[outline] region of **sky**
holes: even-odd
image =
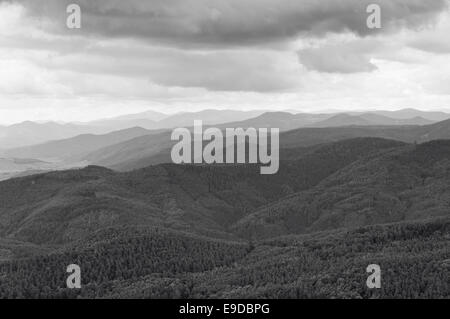
[[[85,121],[142,111],[150,109],[166,113],[214,108],[243,110],[256,109],[279,110],[294,110],[298,112],[326,112],[332,110],[362,110],[415,108],[425,110],[450,110],[450,21],[449,0],[145,0],[0,0],[0,123],[7,124],[28,120]],[[72,2],[81,7],[81,29],[69,29],[66,24],[69,14],[65,11]],[[376,3],[381,9],[381,29],[370,29],[367,25],[367,7]]]

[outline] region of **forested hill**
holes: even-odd
[[[367,227],[351,231],[339,231],[301,236],[291,236],[258,243],[242,244],[230,241],[217,241],[159,229],[126,229],[110,230],[98,235],[97,242],[94,246],[80,247],[43,256],[0,263],[0,297],[5,298],[450,298],[450,292],[448,280],[450,273],[450,219],[435,219],[435,220]],[[80,264],[83,270],[81,289],[67,289],[65,268],[72,263]],[[374,263],[379,264],[383,272],[381,289],[367,289],[366,284],[366,266]]]
[[[240,220],[234,227],[237,232],[245,236],[256,237],[268,237],[290,233],[307,232],[344,227],[355,227],[373,224],[442,216],[448,216],[450,212],[450,141],[444,140],[397,148],[371,158],[357,161],[349,165],[324,179],[314,187],[287,197],[277,202],[266,206]]]
[[[319,145],[351,139],[364,138],[381,138],[399,141],[407,143],[421,143],[438,139],[450,139],[450,120],[427,125],[378,126],[356,126],[311,128],[302,128],[285,131],[280,134],[280,147],[284,150],[313,147]],[[92,164],[108,167],[120,171],[127,171],[161,163],[170,162],[170,152],[172,145],[176,142],[170,141],[170,132],[152,136],[147,135],[99,149],[81,158]],[[286,119],[278,115],[273,117],[262,116],[256,121],[223,124],[220,128],[231,127],[282,127]],[[281,121],[279,124],[277,119]]]
[[[401,297],[449,297],[443,279],[447,277],[450,235],[449,224],[450,141],[435,141],[418,145],[376,138],[359,138],[304,148],[283,150],[279,174],[273,175],[259,175],[259,165],[185,165],[163,164],[123,173],[96,166],[11,179],[0,183],[0,294],[4,297],[206,297]],[[365,267],[371,263],[379,263],[390,268],[386,275],[390,282],[375,296],[365,288]],[[78,262],[84,268],[83,289],[77,292],[64,289],[65,265]],[[406,269],[414,269],[413,281],[402,272]],[[406,284],[410,289],[399,292]]]
[[[361,158],[399,147],[404,147],[402,143],[387,140],[370,138],[344,141],[321,146],[294,156],[290,153],[287,160],[281,164],[279,173],[274,175],[260,175],[258,165],[240,165],[200,166],[164,164],[125,173],[118,173],[104,168],[91,166],[84,169],[48,173],[9,180],[0,183],[0,236],[41,244],[59,244],[82,238],[87,234],[104,227],[126,225],[159,225],[176,229],[184,229],[226,238],[234,235],[228,230],[232,225],[258,208],[296,192],[309,189],[327,177]]]

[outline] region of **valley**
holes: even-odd
[[[0,182],[0,235],[3,239],[0,292],[9,297],[147,297],[200,298],[214,296],[220,298],[254,298],[381,297],[398,296],[398,287],[408,282],[411,286],[406,297],[421,296],[448,296],[448,284],[436,278],[447,278],[450,241],[448,174],[450,170],[450,143],[444,140],[415,145],[377,138],[357,138],[282,153],[279,175],[260,175],[256,165],[186,165],[162,164],[122,173],[95,166],[72,170],[33,175]],[[388,266],[388,278],[392,278],[386,289],[374,295],[362,287],[365,263],[375,261]],[[84,268],[84,288],[76,292],[64,288],[63,264],[80,263]],[[435,281],[426,283],[421,279],[413,284],[409,276],[413,270],[417,279],[430,270]],[[56,277],[51,277],[38,268],[42,262],[55,269]],[[27,278],[34,278],[27,284],[21,282],[25,271]],[[27,246],[38,246],[40,251],[31,253]],[[424,284],[429,286],[424,292],[421,288]]]
[[[45,170],[0,181],[0,296],[10,298],[339,298],[408,298],[449,297],[448,279],[450,254],[450,123],[445,121],[423,126],[354,126],[296,129],[280,133],[280,161],[278,174],[261,176],[258,164],[170,164],[170,131],[152,131],[136,128],[101,135],[83,136],[10,151],[9,155],[23,155],[23,159],[2,159],[6,169],[28,164],[27,169]],[[372,292],[365,287],[365,267],[373,263],[380,264],[384,272],[383,289]],[[65,267],[73,262],[82,268],[82,288],[76,291],[65,288]],[[79,167],[54,169],[54,163],[30,159],[34,156],[47,158],[61,151],[69,161],[85,163]]]

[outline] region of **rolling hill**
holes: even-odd
[[[163,164],[123,173],[96,166],[16,178],[0,182],[0,297],[7,298],[161,298],[392,298],[449,297],[448,285],[450,226],[449,213],[450,141],[434,141],[418,145],[377,138],[359,138],[301,148],[284,149],[278,175],[260,175],[257,165],[185,165]],[[83,266],[83,289],[65,289],[65,267],[73,262]],[[378,263],[383,269],[383,288],[375,291],[365,288],[367,264]]]
[[[450,141],[433,141],[424,144],[401,147],[371,158],[366,158],[357,161],[324,179],[316,186],[308,190],[295,194],[261,209],[239,221],[234,227],[237,233],[248,236],[269,237],[290,233],[299,233],[338,228],[351,228],[374,224],[450,215],[448,200],[450,196],[449,188],[450,178]]]
[[[194,120],[202,120],[204,125],[213,125],[243,120],[252,118],[258,116],[265,112],[260,110],[248,111],[222,110],[209,109],[196,112],[184,112],[176,114],[169,116],[158,122],[158,128],[189,127],[193,125]]]
[[[314,114],[302,113],[294,114],[287,112],[266,112],[256,117],[249,119],[239,121],[235,122],[230,122],[219,126],[220,128],[235,127],[250,128],[248,127],[259,128],[278,128],[282,131],[286,131],[303,127],[307,126],[311,124],[328,118],[333,115],[327,114]]]
[[[278,128],[282,131],[287,131],[305,127],[367,126],[422,125],[431,124],[432,121],[419,116],[408,118],[391,118],[374,112],[357,114],[318,114],[278,112],[248,111],[214,110],[206,110],[199,112],[186,112],[168,116],[161,113],[151,111],[84,123],[70,124],[24,122],[6,127],[0,127],[0,148],[8,149],[39,144],[50,141],[55,141],[74,137],[78,135],[97,134],[107,134],[116,131],[121,131],[135,127],[140,127],[150,130],[160,130],[178,127],[192,127],[194,120],[202,120],[204,125],[214,125],[220,128],[232,127],[255,128],[271,127]],[[440,113],[431,113],[430,117],[445,116]],[[426,112],[411,112],[411,114],[429,114]],[[49,155],[43,157],[54,157]],[[119,139],[118,143],[123,142]]]
[[[257,117],[241,121],[226,123],[219,126],[220,128],[233,127],[241,127],[246,128],[250,127],[259,128],[278,128],[282,131],[287,131],[307,127],[331,127],[354,126],[385,126],[418,125],[424,125],[431,124],[435,122],[418,116],[416,117],[401,119],[397,119],[374,113],[364,113],[355,115],[342,113],[338,114],[328,114],[298,113],[294,114],[287,112],[266,112]]]
[[[42,159],[51,158],[73,160],[97,149],[132,139],[139,136],[149,135],[155,132],[138,127],[136,127],[101,135],[85,134],[76,136],[68,139],[53,141],[42,144],[27,147],[12,149],[4,151],[4,155],[11,157],[22,158],[20,157]]]
[[[450,139],[450,120],[443,121],[427,125],[383,126],[358,126],[336,127],[314,128],[303,128],[286,132],[280,135],[280,145],[283,147],[305,147],[335,141],[360,137],[374,137],[397,140],[409,143],[421,143],[437,139]]]
[[[369,120],[368,120],[361,116],[357,116],[345,114],[339,114],[332,116],[332,117],[325,120],[310,124],[309,126],[316,127],[330,127],[353,126],[364,126],[375,125],[377,124],[373,123]]]
[[[419,116],[404,118],[398,119],[385,116],[375,113],[365,113],[358,116],[368,121],[373,125],[428,125],[434,123],[438,121],[429,120],[423,117]],[[446,119],[446,117],[442,117],[442,121]]]
[[[449,252],[450,219],[446,218],[397,224],[378,225],[358,229],[285,237],[253,244],[231,241],[218,240],[157,228],[133,227],[110,229],[92,235],[88,241],[52,254],[0,263],[0,274],[2,278],[0,289],[0,298],[224,298],[281,298],[285,299],[314,298],[448,298]],[[81,289],[67,289],[65,267],[71,263],[83,265],[83,284]],[[365,268],[372,263],[379,264],[383,272],[383,283],[381,289],[367,289]]]
[[[303,128],[282,132],[280,136],[280,147],[284,149],[300,149],[342,140],[363,137],[375,137],[395,140],[410,143],[420,143],[436,139],[443,139],[450,138],[450,119],[442,122],[421,126],[417,125],[413,126],[357,126],[314,128]],[[151,165],[170,162],[170,150],[174,143],[170,139],[170,132],[152,136],[143,136],[98,150],[87,155],[82,159],[94,165],[104,166],[122,171],[142,168]],[[231,127],[250,127],[258,125],[264,125],[271,127],[263,115],[247,121],[225,124],[220,128]],[[292,117],[286,113],[280,113],[274,117],[270,116],[277,125]]]
[[[0,158],[0,180],[4,180],[26,172],[31,172],[51,170],[54,169],[54,165],[51,163],[33,159],[29,159],[19,158],[21,159],[13,158]]]
[[[258,165],[239,165],[197,166],[165,164],[125,173],[119,173],[98,167],[89,167],[85,169],[49,173],[8,180],[0,183],[0,237],[5,236],[18,240],[36,243],[59,243],[73,240],[107,225],[171,225],[177,229],[196,229],[201,233],[207,232],[216,233],[223,237],[227,232],[227,228],[243,216],[261,206],[290,194],[312,187],[328,176],[350,164],[363,155],[399,147],[402,143],[378,139],[358,139],[326,145],[317,148],[294,160],[283,161],[279,174],[270,177],[259,174]],[[59,219],[63,223],[56,227]]]
[[[391,118],[398,119],[409,119],[418,117],[421,118],[436,122],[445,120],[450,119],[450,113],[443,112],[437,111],[423,111],[411,108],[405,108],[407,109],[402,109],[394,111],[376,111],[370,112]],[[361,113],[366,113],[365,111]]]
[[[246,119],[260,115],[264,111],[244,111],[222,110],[206,110],[198,112],[185,112],[169,115],[153,111],[149,111],[87,122],[75,123],[37,122],[27,121],[11,125],[5,126],[0,125],[0,149],[9,149],[35,145],[57,140],[67,139],[80,135],[94,134],[98,135],[102,135],[117,131],[124,130],[136,127],[141,127],[150,130],[156,130],[187,126],[191,126],[194,120],[202,120],[206,124],[216,124]]]
[[[89,125],[67,124],[62,124],[53,122],[39,123],[28,121],[8,126],[0,126],[0,147],[3,149],[26,146],[42,143],[51,140],[65,139],[71,137],[81,134],[99,132],[98,128]]]
[[[310,127],[331,127],[354,126],[383,126],[406,125],[426,125],[431,124],[435,121],[428,120],[424,118],[420,117],[416,117],[404,119],[396,119],[374,113],[365,113],[357,115],[343,114],[338,114],[324,120],[307,125]]]

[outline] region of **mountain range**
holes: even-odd
[[[404,119],[397,119],[373,113],[365,113],[358,115],[351,115],[343,113],[344,114],[338,114],[324,120],[310,124],[307,126],[316,127],[330,127],[353,126],[372,126],[376,125],[380,126],[395,125],[425,125],[433,123],[435,121],[428,120],[422,117],[416,117]]]
[[[8,126],[0,126],[0,149],[8,149],[39,144],[50,141],[65,139],[84,134],[104,134],[136,127],[152,130],[167,129],[175,127],[191,126],[194,120],[201,120],[206,124],[212,125],[227,122],[251,118],[260,115],[264,111],[245,111],[223,110],[204,110],[197,112],[184,112],[171,115],[167,115],[159,112],[149,111],[89,122],[81,123],[32,122],[28,121]]]
[[[380,139],[357,139],[323,146],[317,149],[312,149],[302,157],[282,163],[280,173],[270,178],[260,175],[256,166],[213,166],[210,171],[204,167],[165,164],[125,173],[117,173],[108,169],[94,166],[84,169],[42,174],[3,182],[1,188],[2,198],[10,198],[21,189],[22,196],[2,207],[0,235],[11,237],[13,233],[15,239],[39,243],[54,243],[74,235],[84,229],[88,232],[95,230],[88,226],[104,213],[117,219],[123,218],[123,222],[135,220],[140,225],[145,224],[147,219],[150,224],[166,223],[184,225],[188,229],[199,227],[224,232],[227,226],[234,221],[232,217],[241,217],[245,212],[295,191],[312,186],[323,178],[357,159],[364,154],[376,150],[389,149],[403,144],[399,142]],[[66,230],[58,227],[58,234],[52,235],[52,221],[48,227],[45,222],[51,214],[59,215],[70,210],[75,222],[65,219]],[[33,238],[28,235],[39,236],[40,233],[27,229],[38,225],[42,236],[53,238],[48,242],[40,237]],[[85,209],[91,212],[88,220],[79,219],[86,213]],[[246,184],[244,190],[236,186],[241,184]],[[80,229],[76,232],[70,225]],[[116,212],[110,215],[109,208]],[[77,216],[76,211],[80,212],[82,216]],[[21,233],[28,234],[22,238]],[[13,225],[20,226],[16,230]]]
[[[296,146],[307,146],[342,139],[363,136],[373,136],[396,139],[408,142],[429,140],[439,138],[447,138],[449,132],[445,131],[446,123],[441,130],[437,124],[426,124],[432,122],[422,118],[402,119],[392,119],[373,113],[366,113],[359,115],[338,114],[333,116],[328,114],[293,114],[285,112],[270,112],[245,120],[221,124],[216,124],[218,128],[235,127],[249,128],[276,127],[287,134],[282,133],[281,144],[288,145],[294,134]],[[148,130],[136,127],[109,133],[105,135],[82,135],[71,138],[31,146],[6,150],[2,151],[4,157],[20,157],[41,159],[46,160],[50,158],[76,163],[80,161],[122,170],[144,167],[151,164],[169,161],[169,151],[173,143],[170,139],[170,131],[162,129],[156,130]],[[178,119],[169,121],[180,124],[184,121],[186,127],[190,127],[194,124],[192,119],[198,117],[198,113],[189,113],[188,117],[177,115]],[[206,120],[206,126],[209,114],[213,115],[215,111],[204,111],[200,117]],[[319,131],[316,127],[325,129]],[[386,130],[383,126],[389,126]]]
[[[150,130],[170,129],[177,127],[193,126],[194,120],[202,120],[204,125],[220,125],[228,122],[232,126],[241,124],[256,127],[278,127],[282,130],[290,130],[307,126],[321,127],[359,125],[424,125],[450,118],[449,114],[441,112],[425,112],[409,109],[392,112],[386,111],[379,111],[360,113],[318,114],[279,112],[268,112],[260,110],[250,111],[216,110],[211,109],[197,112],[185,112],[169,115],[153,111],[149,111],[89,122],[81,123],[34,122],[28,121],[8,126],[0,126],[0,150],[8,149],[39,144],[50,141],[65,139],[84,134],[105,134],[134,127],[139,127]]]
[[[449,293],[438,279],[445,278],[449,256],[450,224],[449,215],[450,141],[442,140],[413,144],[373,137],[351,139],[282,151],[279,175],[260,175],[257,165],[185,165],[161,164],[123,173],[96,166],[73,170],[52,172],[0,181],[0,244],[2,254],[0,268],[12,290],[2,290],[2,294],[41,294],[47,296],[106,296],[127,297],[161,296],[201,298],[205,296],[234,297],[278,296],[293,297],[377,297],[365,289],[350,283],[363,279],[357,274],[364,271],[367,263],[377,261],[392,270],[385,276],[392,279],[378,295],[383,297],[398,296],[395,287],[405,286],[406,277],[393,275],[405,267],[415,267],[417,278],[403,293],[408,297],[430,295],[444,297]],[[85,265],[85,288],[75,293],[60,288],[57,278],[64,278],[63,265],[72,261]],[[50,279],[37,267],[43,263],[49,269],[54,269],[54,289],[42,290],[43,284]],[[424,250],[412,259],[410,247]],[[27,283],[23,282],[24,275],[35,279]],[[338,290],[335,285],[340,282],[344,285]],[[428,288],[425,292],[419,288],[426,284]]]
[[[171,130],[135,127],[104,134],[86,134],[33,146],[6,150],[0,164],[8,171],[27,165],[30,171],[0,182],[0,297],[9,298],[212,298],[449,298],[450,242],[450,120],[410,125],[410,118],[396,119],[393,125],[376,124],[384,115],[365,114],[311,115],[278,112],[261,114],[245,120],[215,125],[222,129],[229,127],[280,127],[280,169],[276,175],[261,175],[257,164],[176,165],[170,162]],[[82,265],[83,289],[65,289],[66,266],[73,263]],[[375,263],[382,266],[384,285],[375,291],[366,288],[366,266]],[[55,170],[54,164],[82,166],[70,169],[63,165]]]
[[[436,124],[420,126],[353,126],[318,128],[303,128],[282,132],[280,136],[280,148],[285,149],[291,149],[295,152],[300,152],[301,148],[348,139],[363,137],[376,137],[395,140],[410,143],[421,143],[437,139],[450,139],[450,119]],[[130,140],[99,149],[83,157],[82,160],[94,165],[99,165],[122,171],[136,169],[160,163],[170,162],[170,150],[175,142],[170,140],[170,130],[153,136],[145,135]],[[223,126],[240,127],[250,127],[255,123],[253,118],[248,123],[244,122]],[[29,153],[27,157],[33,157],[33,153]]]

